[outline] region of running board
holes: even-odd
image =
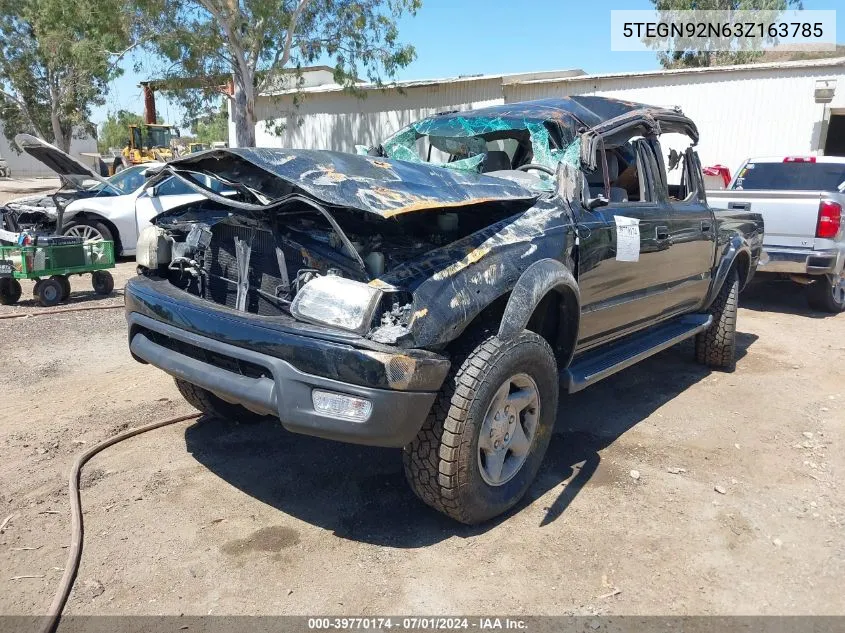
[[[620,342],[613,342],[577,358],[561,374],[564,389],[570,393],[579,391],[650,356],[668,348],[708,328],[712,322],[712,316],[708,314],[689,314],[651,329],[643,333],[634,334]]]

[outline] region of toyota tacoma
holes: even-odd
[[[735,364],[737,295],[753,275],[761,252],[763,225],[758,213],[715,211],[707,205],[696,146],[698,129],[681,111],[590,96],[577,96],[441,114],[413,123],[379,145],[351,154],[327,151],[278,149],[219,149],[169,162],[148,184],[174,176],[204,196],[203,201],[164,211],[138,237],[139,274],[124,290],[132,356],[170,373],[187,402],[209,415],[235,419],[274,415],[288,430],[348,442],[402,448],[407,480],[421,500],[459,521],[474,524],[506,512],[522,498],[537,473],[553,432],[560,390],[573,393],[682,340],[695,337],[695,359],[710,367],[731,370]],[[660,134],[684,134],[686,151],[671,153],[670,167],[680,170],[677,184],[668,183]],[[222,196],[201,184],[209,175],[236,190],[235,195]]]

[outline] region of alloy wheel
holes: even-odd
[[[518,473],[529,455],[537,431],[540,411],[539,391],[535,382],[528,374],[519,373],[504,381],[493,397],[485,415],[480,431],[478,445],[478,465],[482,479],[491,486],[500,486],[506,483]]]

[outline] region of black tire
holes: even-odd
[[[101,239],[105,241],[115,241],[110,228],[100,221],[83,219],[78,221],[73,220],[64,225],[62,230],[62,234],[68,236],[82,237],[84,239]]]
[[[114,280],[112,275],[108,271],[102,270],[92,272],[92,286],[96,294],[101,295],[108,295],[114,290]]]
[[[818,279],[807,288],[807,298],[809,306],[816,310],[835,314],[845,311],[845,271],[843,274],[838,276],[826,275]]]
[[[51,278],[41,280],[37,287],[37,292],[36,297],[38,302],[44,307],[51,307],[59,304],[62,300],[62,294],[63,290],[62,285],[55,279]]]
[[[424,425],[415,439],[403,449],[403,464],[408,481],[417,496],[425,503],[456,520],[468,524],[477,524],[509,510],[523,497],[536,475],[551,438],[557,411],[559,381],[556,363],[552,350],[543,338],[530,331],[524,331],[511,342],[505,344],[496,336],[489,336],[478,345],[454,356],[451,370]],[[509,378],[518,375],[527,375],[532,379],[539,397],[534,429],[523,461],[511,478],[498,485],[490,485],[482,473],[479,438],[485,417],[493,403],[494,396]],[[517,411],[521,419],[516,423],[522,426],[522,412]]]
[[[22,291],[21,286],[17,279],[7,277],[3,278],[0,278],[0,304],[5,305],[12,305],[17,303],[20,298]]]
[[[189,404],[203,413],[216,418],[243,423],[254,423],[263,420],[267,417],[254,413],[239,405],[230,403],[223,400],[209,391],[178,378],[174,378],[177,388],[182,396]]]
[[[64,275],[55,275],[50,277],[50,279],[54,279],[61,285],[62,289],[62,296],[61,300],[65,301],[69,298],[71,291],[71,285],[68,277]]]
[[[731,270],[710,309],[713,319],[712,325],[706,330],[696,335],[695,340],[695,353],[697,362],[712,368],[731,372],[735,369],[736,357],[736,328],[739,288],[739,280],[736,270]]]

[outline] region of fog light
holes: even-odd
[[[312,390],[312,399],[315,410],[323,414],[360,421],[364,421],[369,417],[372,410],[372,403],[368,400],[343,394],[318,390]]]

